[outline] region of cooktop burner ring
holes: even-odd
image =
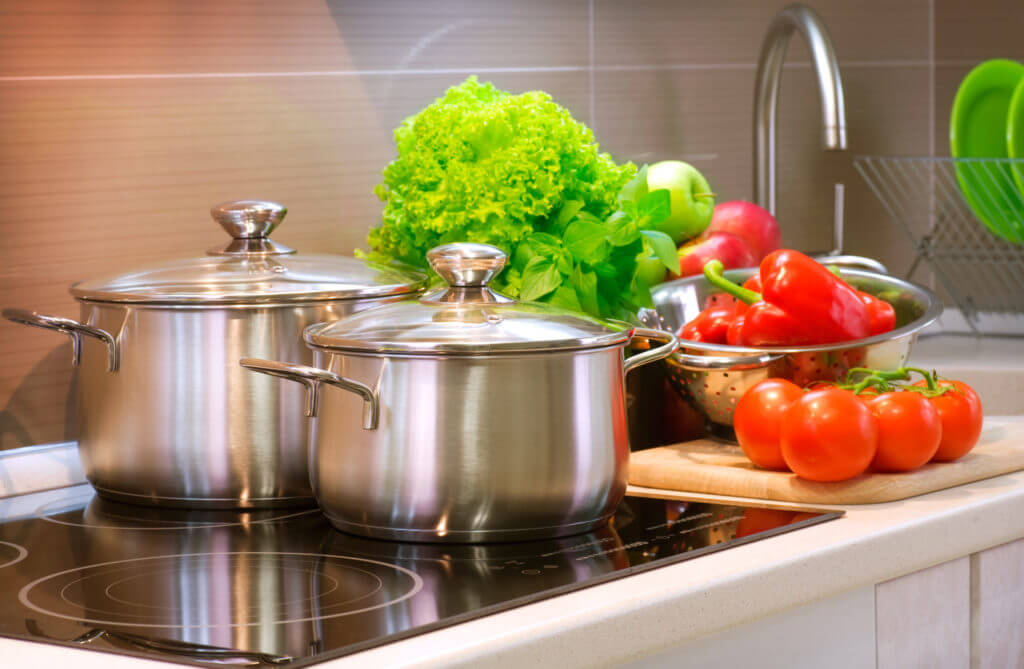
[[[273,523],[319,513],[318,508],[300,510],[256,519],[214,522],[175,520],[163,521],[163,524],[151,526],[106,525],[82,521],[78,522],[55,517],[58,514],[79,511],[85,512],[88,504],[96,499],[100,499],[92,490],[88,495],[75,498],[71,501],[64,499],[45,504],[36,510],[36,516],[45,521],[60,525],[93,529],[103,529],[137,531],[184,531],[196,529],[209,529],[235,527],[245,525]],[[238,515],[245,515],[249,516],[269,512],[257,510],[245,510],[234,513]],[[63,508],[59,511],[51,510],[55,507],[66,507],[70,504],[74,504],[74,508]],[[136,520],[130,517],[125,520],[132,521]],[[210,511],[204,511],[205,514],[215,513]]]
[[[78,573],[79,577],[69,583],[58,584],[61,600],[73,606],[85,608],[82,604],[66,597],[67,590],[89,576],[80,574],[88,570],[102,570],[96,577],[115,572],[118,567],[156,560],[180,560],[184,558],[203,558],[213,556],[248,556],[334,560],[347,571],[355,571],[372,578],[377,583],[373,588],[350,599],[313,608],[327,608],[350,605],[373,597],[383,590],[383,580],[377,575],[352,563],[374,566],[399,575],[411,583],[400,594],[386,601],[350,610],[304,617],[274,620],[272,624],[286,624],[310,622],[359,614],[395,605],[418,594],[425,587],[422,578],[411,570],[381,561],[351,556],[315,553],[237,551],[220,553],[193,553],[152,556],[98,563],[61,571],[36,579],[21,588],[18,594],[19,601],[28,608],[41,614],[87,624],[101,626],[108,625],[139,628],[189,629],[198,628],[236,628],[266,625],[266,620],[224,623],[206,621],[194,624],[140,622],[73,615],[49,609],[32,601],[31,596],[33,589],[47,582]],[[337,580],[331,577],[333,586],[329,591],[318,594],[319,599],[338,590]],[[107,614],[112,612],[99,610],[91,604],[87,610]],[[288,601],[290,605],[315,600],[311,597],[303,602]],[[141,576],[151,576],[153,572],[144,572]],[[131,613],[121,612],[120,616],[131,616]],[[118,582],[107,586],[107,590]],[[140,606],[133,602],[131,606]]]
[[[27,557],[28,553],[27,549],[17,544],[5,541],[0,541],[0,559],[4,559],[4,556],[13,550],[13,557],[0,563],[0,568],[12,566],[23,560]]]

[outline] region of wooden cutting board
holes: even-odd
[[[705,493],[814,504],[866,504],[898,500],[1024,469],[1024,422],[986,425],[979,443],[969,454],[955,462],[930,464],[912,472],[896,474],[869,473],[843,482],[825,483],[802,480],[791,473],[763,470],[755,467],[736,445],[703,439],[631,453],[629,482],[633,485],[687,492]]]

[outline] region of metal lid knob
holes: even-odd
[[[427,254],[427,260],[435,272],[452,287],[484,287],[504,268],[508,259],[507,255],[498,248],[490,245],[475,243],[452,243],[430,249]]]
[[[270,240],[269,235],[282,221],[287,213],[287,207],[274,202],[257,200],[241,200],[222,203],[211,208],[211,215],[234,240],[225,247],[209,250],[210,255],[279,255],[295,253],[293,249]]]

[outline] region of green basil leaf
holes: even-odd
[[[548,255],[559,252],[562,248],[562,242],[557,236],[542,232],[533,232],[525,240],[538,255]]]
[[[531,259],[538,254],[529,243],[519,243],[516,247],[513,253],[512,258],[511,267],[520,272],[524,269]]]
[[[572,274],[574,267],[573,259],[569,251],[563,248],[559,253],[556,254],[555,259],[558,270],[563,276],[567,277]]]
[[[562,277],[553,260],[536,255],[527,265],[522,274],[522,284],[520,292],[520,299],[527,301],[535,301],[555,290],[562,282]]]
[[[647,165],[643,165],[638,171],[634,178],[625,184],[620,191],[617,198],[620,203],[629,202],[637,203],[648,193],[647,178]]]
[[[630,300],[637,306],[654,309],[654,304],[650,289],[646,282],[636,276],[633,286],[633,290]]]
[[[563,284],[558,287],[550,296],[547,302],[552,305],[576,311],[584,311],[575,289],[570,285]]]
[[[563,228],[576,217],[583,207],[585,202],[577,200],[569,200],[564,203],[554,218],[554,224],[560,228]]]
[[[616,267],[609,263],[605,262],[593,266],[593,272],[598,276],[603,278],[614,279],[618,278],[618,271]]]
[[[619,223],[611,226],[611,230],[608,236],[610,243],[614,246],[619,247],[628,245],[640,240],[640,232],[634,220],[629,219],[625,219]]]
[[[679,272],[680,261],[677,253],[677,249],[671,237],[662,232],[653,230],[643,230],[641,233],[647,246],[649,246],[654,255],[663,263],[668,270],[677,273]]]
[[[593,315],[600,316],[600,311],[597,288],[598,284],[597,275],[591,271],[586,271],[579,267],[577,267],[571,279],[577,297],[583,310]]]
[[[580,211],[577,216],[577,219],[603,225],[604,221],[593,214],[589,212],[585,211]]]
[[[563,237],[563,241],[573,258],[578,262],[585,262],[591,264],[596,264],[602,261],[607,255],[607,248],[608,232],[606,227],[598,223],[578,219],[570,224],[566,229]]]
[[[670,193],[667,189],[660,189],[650,192],[641,199],[638,206],[640,218],[645,219],[645,227],[657,225],[665,221],[669,216],[671,212]]]

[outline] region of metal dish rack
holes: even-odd
[[[1012,334],[1024,334],[1024,244],[1016,244],[997,237],[978,218],[966,201],[956,173],[974,180],[974,207],[988,218],[1009,222],[1024,230],[1024,207],[1018,207],[1024,196],[1013,175],[1014,170],[1024,177],[1024,159],[958,159],[939,157],[901,157],[859,156],[854,159],[855,167],[891,216],[910,235],[918,254],[908,274],[913,274],[922,260],[929,265],[940,284],[961,311],[974,334],[983,334],[988,313],[1010,319]]]

